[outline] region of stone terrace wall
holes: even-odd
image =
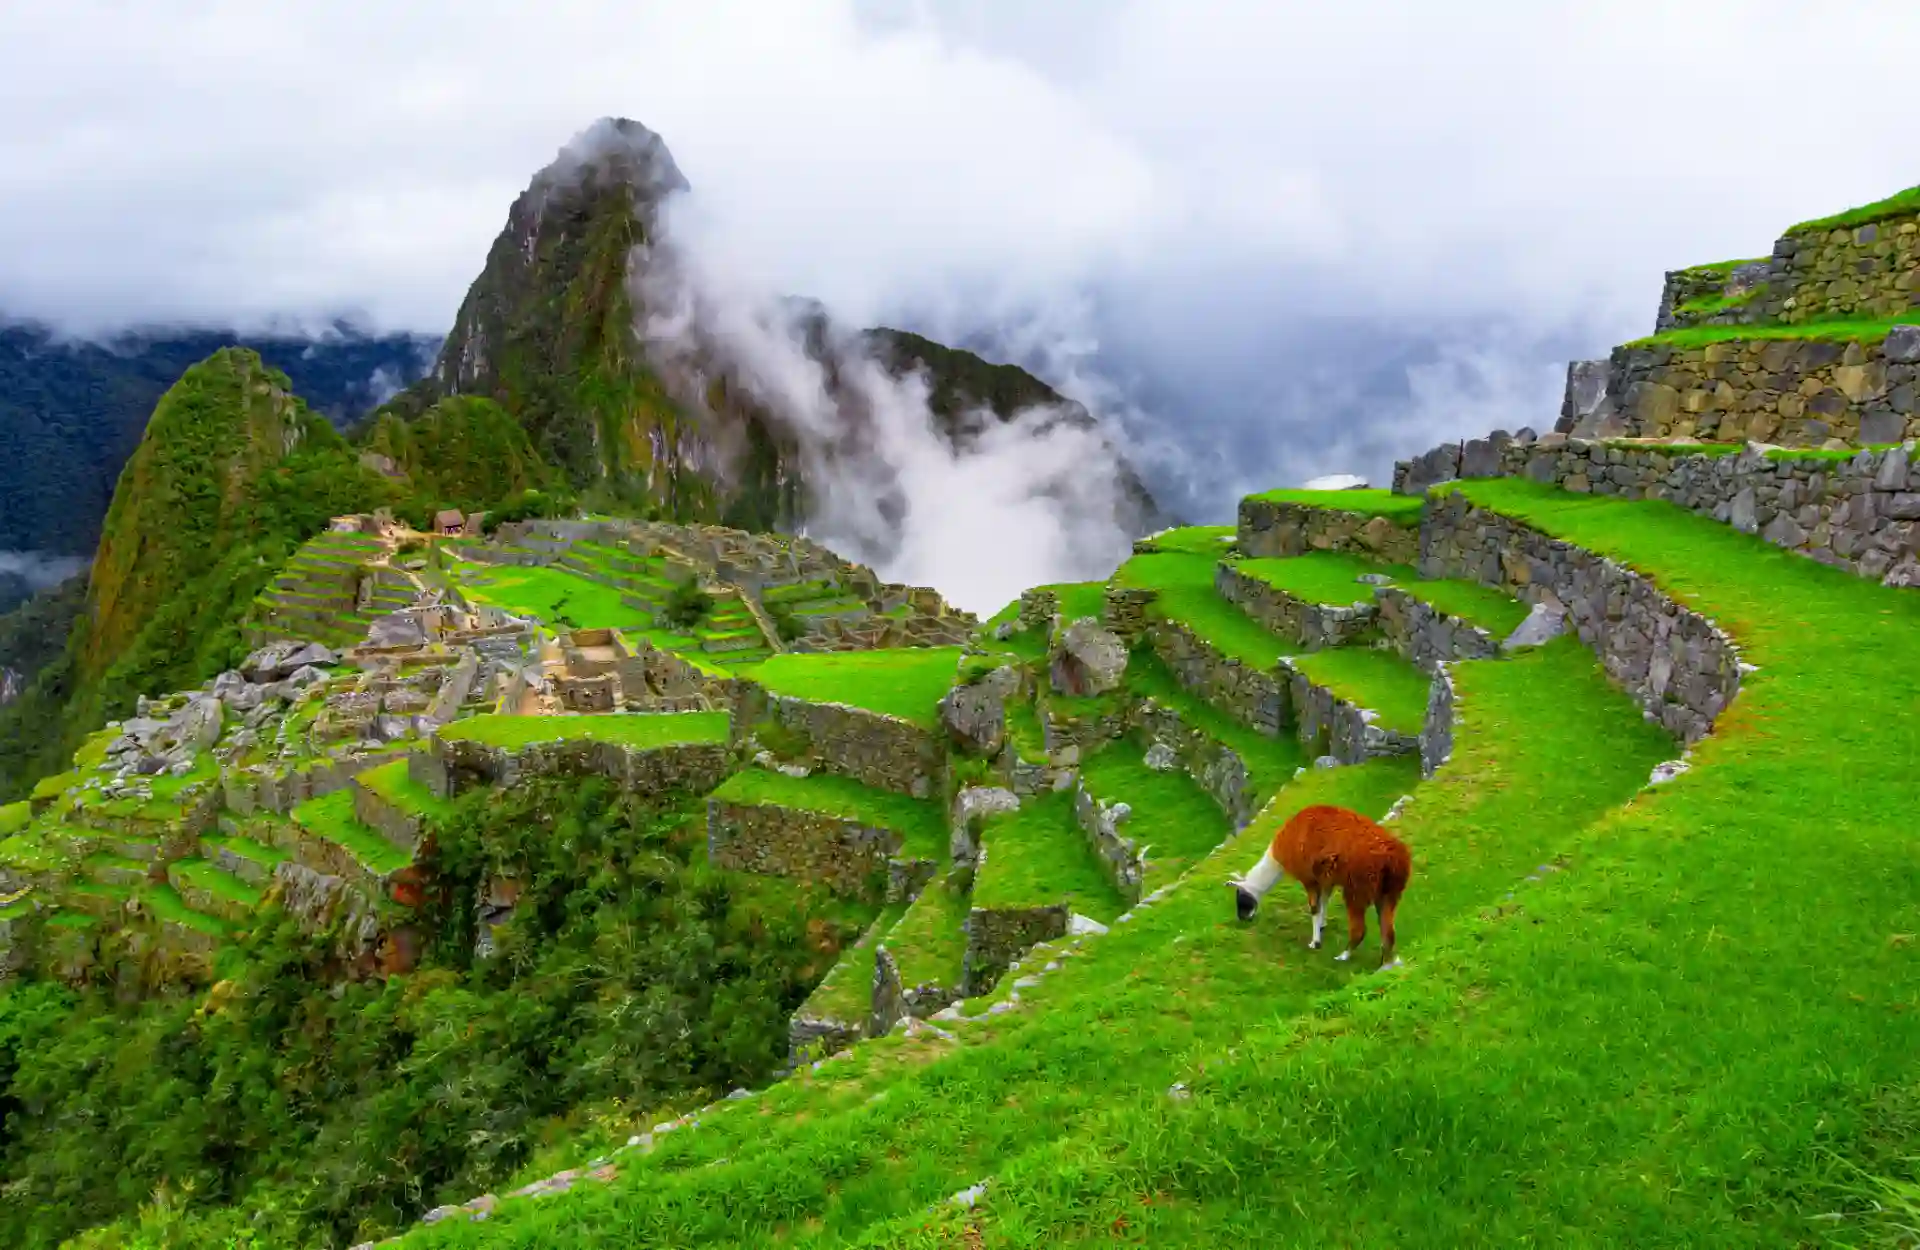
[[[1776,241],[1771,257],[1736,265],[1702,266],[1668,273],[1658,323],[1658,330],[1701,324],[1749,324],[1847,319],[1879,319],[1898,315],[1920,304],[1920,214],[1908,213],[1857,226],[1790,233]],[[1684,309],[1686,302],[1729,299],[1729,306],[1714,310]]]
[[[1172,751],[1175,762],[1207,792],[1228,816],[1237,830],[1250,821],[1258,808],[1245,761],[1236,752],[1189,724],[1174,709],[1146,700],[1135,705],[1132,715],[1135,728],[1152,744],[1162,744]]]
[[[1076,780],[1074,809],[1077,824],[1100,860],[1106,875],[1130,907],[1140,900],[1146,865],[1135,840],[1125,835],[1123,827],[1131,809],[1122,801],[1110,803],[1089,792],[1082,780]]]
[[[1370,584],[1355,582],[1353,603],[1337,606],[1305,601],[1244,573],[1231,563],[1223,562],[1215,569],[1215,591],[1271,632],[1297,642],[1308,652],[1354,644],[1375,624],[1377,613]]]
[[[1495,658],[1500,654],[1499,641],[1484,630],[1459,618],[1444,614],[1405,590],[1384,585],[1376,590],[1381,631],[1397,652],[1428,673],[1435,673],[1441,663],[1453,660]]]
[[[1664,499],[1827,564],[1897,587],[1920,586],[1920,471],[1908,446],[1860,452],[1846,460],[1770,459],[1757,447],[1736,455],[1685,454],[1684,447],[1632,447],[1548,437],[1533,445],[1509,444],[1491,476],[1521,476],[1575,492],[1615,495],[1631,499]]]
[[[1740,665],[1734,645],[1709,620],[1667,598],[1651,581],[1612,561],[1541,534],[1503,516],[1478,509],[1456,494],[1429,504],[1422,529],[1421,571],[1428,576],[1470,578],[1514,593],[1532,603],[1557,600],[1582,640],[1597,653],[1610,677],[1640,703],[1646,715],[1689,744],[1705,735],[1739,689]]]
[[[1417,534],[1413,528],[1398,526],[1386,518],[1328,508],[1310,507],[1246,497],[1239,502],[1236,545],[1244,555],[1255,557],[1280,557],[1300,555],[1313,550],[1351,551],[1398,563],[1411,563],[1417,556]]]
[[[1221,655],[1177,621],[1157,621],[1148,630],[1154,649],[1184,688],[1211,703],[1235,719],[1268,736],[1278,736],[1290,723],[1287,691],[1283,680],[1275,673],[1256,669]]]
[[[868,1036],[879,1037],[888,1032],[903,1017],[924,1019],[961,999],[961,986],[929,982],[909,986],[902,983],[897,962],[883,943],[876,949],[876,962],[871,1015],[867,1025]]]
[[[1661,344],[1616,347],[1605,363],[1604,381],[1599,381],[1597,362],[1575,362],[1558,430],[1576,437],[1692,438],[1720,442],[1760,441],[1785,446],[1822,446],[1833,440],[1852,445],[1892,443],[1920,435],[1920,326],[1894,328],[1883,341],[1838,343],[1801,339],[1742,339],[1685,348]]]
[[[732,770],[729,748],[717,743],[675,744],[643,749],[616,743],[579,740],[532,744],[513,751],[462,739],[446,739],[436,736],[428,740],[427,749],[409,756],[409,775],[443,798],[451,798],[477,785],[511,786],[528,779],[602,776],[631,792],[649,794],[681,789],[704,792],[717,786]]]
[[[892,894],[890,865],[903,844],[898,832],[824,814],[770,805],[744,805],[708,799],[708,855],[718,866],[741,871],[819,881],[840,895],[876,898]],[[930,874],[936,865],[922,860],[924,874]]]
[[[813,702],[772,694],[749,684],[734,704],[733,737],[742,740],[762,717],[771,719],[785,730],[803,735],[810,743],[810,755],[826,771],[882,789],[923,799],[943,792],[946,756],[941,743],[931,731],[899,718],[846,705]]]
[[[1034,945],[1060,937],[1066,933],[1070,914],[1065,904],[1022,909],[989,910],[976,908],[970,911],[966,924],[967,939],[963,963],[963,993],[966,998],[988,993],[1011,963]]]
[[[1332,756],[1343,764],[1357,764],[1376,757],[1417,753],[1421,750],[1419,736],[1387,729],[1373,722],[1368,712],[1338,697],[1287,666],[1289,689],[1299,738],[1313,750]]]

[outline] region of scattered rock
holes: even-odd
[[[1078,697],[1103,694],[1119,688],[1128,660],[1126,642],[1116,634],[1101,627],[1094,618],[1088,617],[1076,621],[1067,627],[1053,649],[1049,669],[1053,689],[1058,693]]]
[[[1108,927],[1088,917],[1076,913],[1069,916],[1067,931],[1068,935],[1104,935],[1109,932]]]
[[[1500,645],[1503,650],[1512,651],[1544,645],[1564,632],[1566,627],[1566,612],[1556,603],[1541,602],[1534,605],[1525,619]]]
[[[1324,755],[1316,758],[1311,766],[1315,769],[1328,769],[1340,767],[1342,763],[1338,757],[1331,755]]]
[[[1177,1101],[1183,1101],[1191,1098],[1191,1093],[1185,1082],[1175,1082],[1167,1091],[1168,1096]]]
[[[1177,756],[1173,747],[1163,742],[1156,741],[1147,748],[1144,757],[1145,766],[1156,771],[1169,771],[1178,766]]]
[[[1690,762],[1684,759],[1677,759],[1656,765],[1649,778],[1649,785],[1659,785],[1673,780],[1690,769]]]

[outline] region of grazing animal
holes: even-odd
[[[1322,805],[1304,808],[1285,823],[1262,856],[1243,879],[1232,879],[1240,921],[1253,919],[1261,897],[1288,875],[1304,884],[1312,920],[1311,950],[1321,947],[1328,898],[1336,885],[1341,891],[1349,919],[1349,948],[1336,958],[1347,961],[1366,939],[1366,908],[1376,908],[1382,935],[1382,967],[1396,965],[1394,912],[1411,875],[1411,858],[1407,846],[1367,817],[1344,808]]]

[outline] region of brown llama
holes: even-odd
[[[1396,966],[1394,912],[1411,875],[1411,858],[1407,846],[1368,817],[1344,808],[1323,805],[1304,808],[1286,822],[1245,878],[1229,881],[1235,887],[1238,918],[1244,922],[1253,919],[1261,897],[1288,875],[1304,884],[1312,920],[1311,949],[1320,949],[1328,899],[1335,885],[1341,889],[1349,920],[1349,948],[1335,958],[1347,961],[1366,939],[1366,908],[1376,908],[1382,935],[1382,967]]]

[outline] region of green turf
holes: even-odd
[[[1796,224],[1788,230],[1789,235],[1837,229],[1849,229],[1894,217],[1920,213],[1920,185],[1906,189],[1886,198],[1823,218],[1813,219]]]
[[[1871,344],[1881,342],[1896,325],[1920,323],[1920,309],[1885,319],[1854,319],[1806,322],[1791,324],[1718,325],[1682,327],[1636,340],[1623,345],[1630,348],[1663,346],[1685,349],[1732,341],[1786,339]]]
[[[1019,757],[1030,763],[1042,763],[1047,757],[1044,732],[1035,704],[1029,701],[1014,700],[1005,704],[1006,729],[1007,735]]]
[[[981,838],[986,858],[976,877],[971,904],[974,909],[1003,910],[1066,904],[1072,910],[1103,922],[1110,921],[1126,906],[1075,821],[1072,791],[1052,791],[1025,799],[1017,811],[991,817],[984,823]]]
[[[1084,617],[1102,618],[1104,610],[1106,582],[1085,582],[1081,583],[1055,584],[1041,588],[1053,592],[1058,598],[1058,611],[1063,620],[1069,624]]]
[[[384,877],[410,864],[412,857],[354,817],[350,790],[342,789],[295,806],[290,813],[292,820],[310,834],[343,847],[359,863],[375,876]]]
[[[1130,693],[1139,698],[1150,698],[1176,712],[1185,724],[1215,742],[1232,750],[1245,766],[1257,804],[1266,802],[1306,761],[1301,744],[1290,734],[1272,738],[1239,722],[1181,687],[1172,672],[1149,648],[1136,648],[1130,657],[1125,683]]]
[[[268,870],[289,858],[288,852],[279,847],[263,843],[242,835],[226,835],[202,834],[199,840],[203,844],[228,851],[259,864]]]
[[[23,830],[32,819],[31,804],[27,800],[0,806],[0,837],[10,836]]]
[[[839,703],[896,716],[927,728],[938,726],[937,706],[955,681],[960,651],[956,646],[847,652],[774,655],[744,674],[771,692],[803,700]]]
[[[1424,723],[1432,680],[1396,652],[1379,648],[1351,647],[1326,650],[1297,657],[1290,662],[1311,681],[1350,703],[1379,713],[1378,725],[1405,733],[1418,733]]]
[[[1233,564],[1239,572],[1307,603],[1335,606],[1373,603],[1374,585],[1357,580],[1361,574],[1384,575],[1396,582],[1415,580],[1417,573],[1408,566],[1377,563],[1351,554],[1338,552],[1313,552],[1295,557],[1244,559]]]
[[[246,883],[206,861],[189,859],[174,862],[169,869],[183,879],[220,897],[252,907],[260,905],[263,892],[259,888]]]
[[[1119,831],[1146,854],[1147,866],[1142,892],[1147,894],[1174,880],[1220,845],[1233,830],[1217,803],[1182,769],[1157,771],[1146,766],[1140,747],[1123,739],[1086,758],[1081,767],[1081,782],[1093,796],[1108,803],[1126,802],[1131,811]]]
[[[231,926],[221,919],[197,911],[188,906],[173,888],[166,884],[149,884],[139,889],[138,896],[158,919],[182,925],[207,935],[219,938],[229,937],[232,932]]]
[[[724,712],[699,712],[691,713],[663,713],[530,716],[490,713],[455,721],[437,732],[442,739],[470,741],[511,750],[537,743],[580,740],[604,741],[639,748],[723,742],[727,739],[729,716]]]
[[[1149,616],[1179,622],[1224,655],[1257,669],[1271,670],[1290,649],[1277,637],[1220,597],[1214,589],[1214,571],[1218,561],[1209,556],[1172,553],[1135,554],[1121,566],[1115,577],[1116,585],[1156,590],[1158,594],[1149,611]]]
[[[864,1026],[871,1012],[876,947],[906,911],[907,904],[897,903],[887,906],[854,946],[849,948],[805,1002],[801,1012],[815,1017]]]
[[[1396,586],[1440,612],[1484,629],[1498,640],[1508,635],[1526,619],[1529,609],[1526,604],[1501,591],[1470,581],[1451,579],[1416,580],[1395,582]]]
[[[896,831],[903,836],[902,856],[945,860],[949,848],[945,815],[938,803],[912,798],[871,787],[845,777],[817,774],[800,779],[765,769],[751,768],[736,773],[712,793],[713,798],[740,805],[775,806],[819,813]]]
[[[1349,512],[1367,516],[1384,516],[1396,525],[1410,527],[1418,525],[1422,503],[1421,497],[1396,494],[1387,489],[1358,488],[1349,490],[1321,490],[1287,489],[1269,491],[1250,496],[1259,501]]]
[[[1144,540],[1154,551],[1223,556],[1236,536],[1236,527],[1229,525],[1217,526],[1191,526],[1179,527],[1151,536]]]
[[[966,941],[965,926],[970,906],[967,885],[957,871],[930,882],[884,939],[884,944],[895,961],[903,988],[934,984],[957,991],[961,985]]]
[[[433,819],[444,817],[451,809],[451,804],[411,777],[407,759],[401,758],[360,773],[355,777],[355,782],[383,800],[405,812]]]
[[[492,604],[519,615],[537,617],[543,624],[568,628],[645,627],[651,623],[648,614],[623,603],[619,589],[555,566],[487,566],[485,573],[469,574],[461,582],[463,591],[474,601]]]

